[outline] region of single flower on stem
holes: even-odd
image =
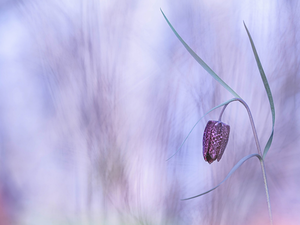
[[[206,126],[203,137],[203,154],[204,160],[208,162],[210,164],[217,159],[218,163],[220,161],[227,145],[229,137],[230,130],[230,126],[220,121],[209,121]]]

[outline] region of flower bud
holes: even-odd
[[[210,164],[217,159],[218,163],[219,162],[223,154],[225,149],[228,142],[230,130],[230,126],[223,123],[224,122],[218,121],[209,121],[206,126],[203,137],[203,156],[205,160],[206,161]]]

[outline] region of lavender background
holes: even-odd
[[[223,121],[232,127],[229,142],[221,161],[210,165],[202,158],[202,136],[207,120],[218,118],[220,110],[215,110],[201,121],[179,153],[169,161],[165,161],[180,145],[197,120],[211,108],[231,98],[231,94],[214,80],[187,52],[169,28],[160,11],[161,8],[182,37],[212,69],[240,95],[250,106],[256,124],[261,146],[265,146],[271,131],[271,113],[266,93],[260,77],[243,23],[245,21],[255,43],[273,94],[276,112],[276,119],[274,140],[265,162],[269,184],[274,224],[298,224],[300,219],[299,108],[300,101],[299,64],[299,5],[297,1],[247,1],[191,0],[186,1],[88,0],[63,1],[12,0],[0,2],[0,218],[1,224],[156,224],[268,224],[268,215],[263,180],[258,160],[252,159],[246,162],[230,179],[214,192],[194,200],[184,201],[179,199],[198,194],[218,184],[241,158],[257,151],[246,111],[240,103],[232,103],[225,111]]]

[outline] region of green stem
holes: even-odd
[[[246,109],[247,110],[251,125],[257,148],[258,152],[258,153],[262,158],[260,159],[261,167],[263,175],[265,189],[266,193],[268,208],[269,212],[270,222],[271,225],[273,224],[271,207],[270,200],[269,191],[268,187],[267,178],[265,170],[265,166],[261,149],[258,138],[257,133],[253,119],[250,109],[246,102],[240,98],[235,98],[233,99],[225,105],[224,106],[219,118],[219,122],[220,121],[225,109],[229,103],[233,102],[234,101],[238,101],[242,103]]]
[[[268,187],[267,178],[266,174],[265,169],[264,159],[263,158],[261,160],[260,159],[261,167],[263,175],[264,182],[266,195],[267,199],[269,214],[270,220],[270,224],[273,225],[272,214],[270,200],[269,191]]]
[[[230,102],[226,104],[225,104],[220,114],[218,122],[219,121],[221,121],[222,116],[226,108]],[[233,102],[235,99],[234,97]]]

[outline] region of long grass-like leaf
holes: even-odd
[[[197,121],[188,134],[178,149],[174,154],[173,152],[173,155],[168,158],[167,161],[173,157],[182,147],[184,143],[185,143],[189,136],[196,126],[204,116],[205,116],[212,111],[222,106],[230,103],[231,102],[236,100],[236,98],[234,98],[229,100],[225,102],[224,102],[221,104],[211,109],[207,112]]]
[[[198,195],[191,197],[183,199],[181,200],[187,200],[199,197],[208,193],[216,189],[217,188],[229,178],[243,163],[249,159],[253,157],[257,157],[260,161],[263,160],[261,156],[258,154],[251,154],[247,156],[246,156],[239,161],[230,171],[229,173],[222,182],[221,181],[218,185],[211,189]]]
[[[275,109],[272,95],[269,84],[268,82],[265,74],[261,63],[256,49],[254,43],[245,23],[244,24],[244,25],[248,35],[252,48],[256,61],[258,68],[266,90],[268,97],[272,114],[272,131],[267,143],[264,149],[263,156],[264,159],[271,145],[273,139],[275,120]]]
[[[165,15],[161,9],[161,11],[165,19],[174,33],[183,45],[192,56],[207,72],[215,79],[224,87],[237,98],[241,98],[238,94],[227,85],[212,69],[196,54],[186,43],[177,32],[171,24]]]

